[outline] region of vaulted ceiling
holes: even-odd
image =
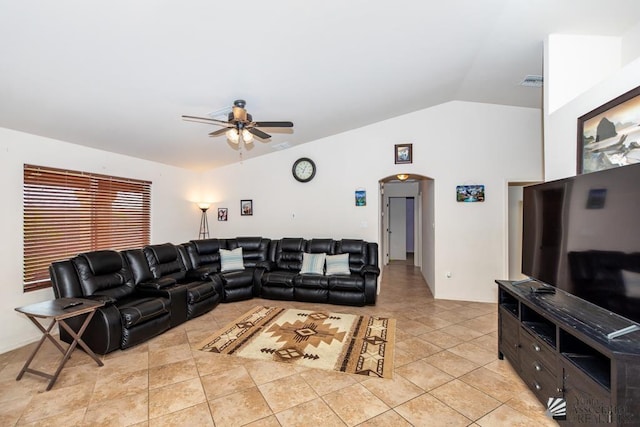
[[[541,108],[543,90],[519,85],[526,74],[542,74],[543,41],[549,33],[586,34],[621,36],[640,21],[640,0],[497,0],[397,1],[364,0],[309,2],[294,0],[247,0],[240,2],[135,0],[100,2],[81,0],[0,0],[0,127],[8,128],[195,170],[203,170],[239,161],[239,151],[223,137],[207,137],[218,126],[182,121],[181,114],[219,118],[236,99],[246,99],[248,112],[258,121],[291,120],[296,127],[286,132],[266,128],[273,137],[265,143],[257,141],[242,150],[244,159],[307,142],[448,101],[459,100]]]

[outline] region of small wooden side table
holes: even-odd
[[[50,379],[46,391],[51,390],[61,371],[77,345],[81,346],[89,356],[93,358],[99,366],[104,366],[102,362],[81,338],[85,330],[98,308],[105,303],[81,298],[61,298],[33,304],[17,308],[15,310],[26,315],[43,334],[38,344],[17,376],[16,381],[20,380],[26,372],[41,376]],[[31,363],[47,338],[64,354],[54,374],[47,373],[28,367]],[[50,333],[56,324],[60,324],[72,337],[73,341],[66,350]],[[65,320],[84,314],[88,314],[79,331],[75,333]],[[46,329],[36,318],[51,319],[51,323]]]

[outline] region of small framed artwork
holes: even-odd
[[[396,144],[394,148],[395,164],[408,164],[412,163],[412,144]]]
[[[456,187],[456,202],[484,202],[485,198],[485,185],[460,185]]]
[[[253,201],[251,200],[241,200],[241,215],[244,216],[249,216],[253,215]]]
[[[582,174],[640,162],[640,87],[637,87],[610,101],[578,118],[577,159],[577,173]]]
[[[366,206],[366,190],[363,189],[359,189],[355,191],[355,206]]]
[[[228,209],[226,208],[218,208],[218,221],[227,221],[228,215]]]

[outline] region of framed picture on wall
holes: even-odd
[[[485,185],[460,185],[456,187],[456,198],[457,202],[484,202],[485,198]]]
[[[241,200],[241,215],[244,216],[249,216],[253,215],[253,201],[251,200]]]
[[[226,208],[218,208],[218,221],[227,221],[228,215],[228,209]]]
[[[408,164],[412,163],[412,144],[396,144],[394,148],[395,160],[395,164]]]
[[[577,173],[582,174],[640,162],[640,87],[637,87],[578,118],[577,157]]]

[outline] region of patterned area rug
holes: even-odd
[[[392,378],[395,331],[395,319],[306,310],[264,307],[256,307],[218,331],[200,345],[200,350],[217,353],[234,355],[251,359],[268,360],[315,368],[334,370],[350,373],[385,378]]]

